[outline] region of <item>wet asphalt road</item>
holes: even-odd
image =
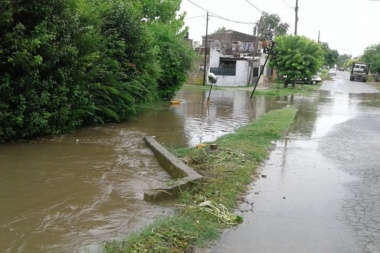
[[[299,117],[295,120],[301,122],[291,129],[284,140],[278,142],[269,159],[262,167],[261,175],[265,175],[252,184],[245,198],[245,202],[241,204],[236,212],[244,217],[243,224],[225,231],[220,239],[212,248],[199,252],[225,253],[229,252],[240,253],[252,252],[265,253],[306,253],[352,253],[373,253],[380,252],[380,97],[377,90],[365,83],[349,81],[349,72],[336,72],[339,74],[330,81],[325,81],[317,95],[317,106],[302,109],[315,116],[312,120]]]

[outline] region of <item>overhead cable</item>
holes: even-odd
[[[254,22],[248,22],[232,20],[221,16],[210,11],[202,7],[195,3],[190,0],[186,0],[189,2],[199,8],[209,13],[214,17],[225,20],[230,22],[242,24],[247,24],[252,25],[256,23]]]

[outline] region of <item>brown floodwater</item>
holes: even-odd
[[[143,200],[143,193],[146,189],[160,187],[169,179],[143,141],[143,136],[156,136],[157,140],[165,145],[180,146],[193,146],[199,143],[212,141],[221,136],[232,132],[237,128],[252,121],[265,112],[295,103],[301,105],[312,100],[299,97],[269,97],[258,96],[250,100],[250,91],[224,91],[216,90],[212,92],[209,105],[204,104],[209,91],[179,91],[176,97],[182,101],[179,105],[169,105],[147,111],[126,122],[79,130],[74,133],[52,138],[43,138],[28,142],[12,143],[0,145],[0,252],[26,252],[30,253],[57,252],[101,252],[101,243],[106,240],[117,239],[148,224],[156,217],[170,215],[173,209],[172,202],[148,203]]]

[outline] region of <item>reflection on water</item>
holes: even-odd
[[[224,134],[233,132],[236,128],[253,120],[264,112],[285,106],[289,103],[305,103],[305,99],[294,97],[292,99],[256,97],[250,101],[250,92],[240,91],[213,91],[209,107],[204,102],[208,92],[197,92],[181,91],[176,96],[185,102],[177,105],[149,111],[128,122],[81,130],[75,133],[52,139],[45,139],[27,143],[14,143],[0,146],[0,252],[75,252],[87,250],[96,252],[101,242],[130,232],[140,228],[151,221],[153,217],[171,214],[171,203],[152,204],[142,201],[144,190],[161,186],[170,178],[161,168],[150,151],[145,145],[142,138],[147,135],[154,135],[159,142],[167,145],[192,146],[200,142],[212,141]],[[286,103],[277,103],[278,99]]]

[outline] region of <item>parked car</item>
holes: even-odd
[[[336,69],[330,69],[328,73],[329,76],[336,76]]]
[[[318,75],[313,75],[311,79],[306,78],[302,78],[296,79],[296,83],[303,84],[312,84],[314,85],[322,81],[321,77]],[[282,78],[283,82],[285,80],[287,76],[283,76]]]

